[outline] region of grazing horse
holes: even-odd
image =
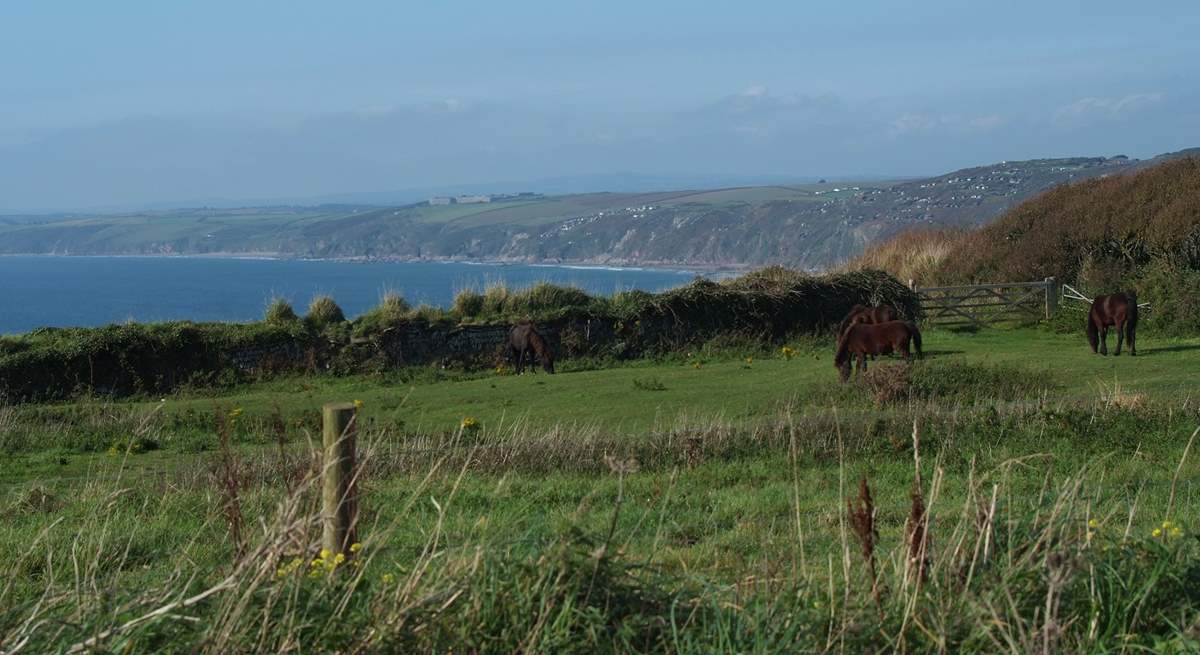
[[[840,323],[838,330],[839,336],[845,333],[850,326],[860,323],[875,324],[898,320],[899,316],[894,308],[885,305],[870,307],[855,304]]]
[[[868,324],[878,324],[900,319],[897,313],[892,307],[884,305],[871,307],[859,304],[855,304],[840,323],[837,334],[840,338],[851,326],[861,323]],[[870,359],[874,360],[874,355],[870,355]]]
[[[847,381],[851,374],[851,365],[854,357],[858,356],[858,370],[863,373],[867,368],[866,360],[868,355],[883,354],[899,351],[904,359],[910,359],[910,342],[918,358],[923,356],[920,332],[914,323],[903,321],[890,321],[879,324],[852,324],[840,337],[833,365],[839,370],[840,377],[843,382]]]
[[[526,322],[515,326],[509,331],[507,347],[510,356],[514,362],[517,374],[523,373],[527,359],[532,364],[534,358],[540,361],[543,369],[548,373],[554,374],[553,358],[545,341],[532,324]]]
[[[1114,355],[1120,356],[1123,341],[1128,341],[1129,355],[1136,356],[1135,336],[1138,317],[1137,297],[1133,292],[1128,292],[1096,297],[1090,309],[1086,329],[1092,352],[1107,355],[1107,343],[1108,327],[1115,326],[1117,334],[1117,343]]]

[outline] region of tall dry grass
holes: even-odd
[[[450,652],[710,652],[714,647],[731,652],[1187,652],[1200,646],[1200,557],[1196,541],[1171,522],[1176,487],[1198,429],[1179,458],[1164,515],[1153,515],[1154,533],[1134,529],[1146,511],[1137,499],[1123,507],[1098,502],[1105,483],[1092,464],[1045,482],[1035,494],[1015,485],[1005,470],[1028,465],[1029,457],[983,472],[970,461],[965,475],[947,475],[964,462],[948,461],[942,448],[923,458],[922,429],[912,420],[912,479],[882,482],[867,476],[832,507],[816,513],[803,509],[800,486],[791,500],[795,561],[767,579],[751,575],[731,585],[660,566],[653,548],[640,556],[624,547],[633,537],[618,528],[629,477],[646,465],[672,468],[653,453],[676,448],[680,458],[737,460],[746,454],[736,437],[703,420],[659,435],[648,449],[600,442],[582,450],[570,425],[543,435],[461,430],[450,439],[407,444],[407,455],[386,435],[365,430],[361,438],[362,476],[371,481],[403,468],[415,472],[403,498],[386,516],[361,525],[362,543],[345,560],[320,551],[319,459],[314,445],[299,476],[255,477],[255,462],[229,461],[210,478],[208,522],[228,526],[230,542],[246,541],[217,569],[201,566],[202,533],[180,548],[167,575],[147,579],[140,570],[133,534],[144,527],[116,524],[112,507],[133,502],[149,517],[177,512],[162,493],[138,492],[137,479],[97,480],[78,490],[88,506],[81,524],[50,523],[8,562],[15,571],[0,587],[0,652]],[[480,471],[539,470],[557,452],[551,464],[614,478],[616,498],[596,510],[612,516],[597,533],[568,528],[556,539],[520,546],[483,540],[448,544],[445,527],[456,511],[461,481]],[[853,424],[834,413],[823,448],[812,447],[809,429],[791,413],[762,434],[776,452],[788,447],[795,480],[802,484],[801,459],[831,459],[843,472],[854,451]],[[628,530],[648,532],[656,545],[674,517],[666,509],[677,474],[662,477],[668,489],[649,516]],[[416,553],[397,568],[381,556],[400,533],[425,535]],[[247,508],[258,493],[256,516],[235,529],[221,485],[238,490]],[[839,545],[825,557],[807,557],[804,537],[822,533]],[[908,506],[901,538],[880,538],[878,525],[896,521],[889,508]],[[417,523],[417,503],[435,505],[433,519]],[[14,592],[30,578],[41,588],[33,597]],[[437,479],[449,482],[435,498],[428,491]],[[420,450],[420,460],[400,460]]]
[[[884,240],[872,243],[859,255],[837,268],[842,271],[873,269],[885,271],[904,282],[911,280],[920,286],[931,286],[942,282],[942,265],[960,249],[968,246],[974,232],[961,228],[923,227],[906,230]]]

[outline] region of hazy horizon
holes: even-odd
[[[0,213],[207,202],[277,201],[553,180],[628,179],[796,180],[927,175],[1003,160],[1124,154],[1138,159],[1197,145],[1200,128],[1200,49],[1191,31],[1200,13],[1195,3],[1167,2],[1145,11],[1118,3],[1015,3],[966,9],[949,1],[906,6],[875,2],[854,5],[770,2],[710,5],[614,2],[592,7],[543,2],[417,6],[371,1],[336,10],[312,0],[263,6],[221,1],[183,5],[142,1],[119,4],[40,3],[0,9],[0,69],[7,84],[0,110]]]

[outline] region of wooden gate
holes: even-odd
[[[1032,282],[950,286],[920,288],[910,284],[920,297],[925,322],[930,325],[942,327],[983,326],[1001,323],[1028,322],[1050,317],[1058,308],[1059,294],[1058,285],[1053,277],[1040,282]]]

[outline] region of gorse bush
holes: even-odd
[[[264,313],[264,322],[271,324],[277,324],[290,322],[299,320],[291,304],[282,298],[275,298],[269,302]]]
[[[318,330],[332,324],[345,322],[346,318],[342,310],[330,295],[318,295],[313,298],[308,307],[306,320]]]

